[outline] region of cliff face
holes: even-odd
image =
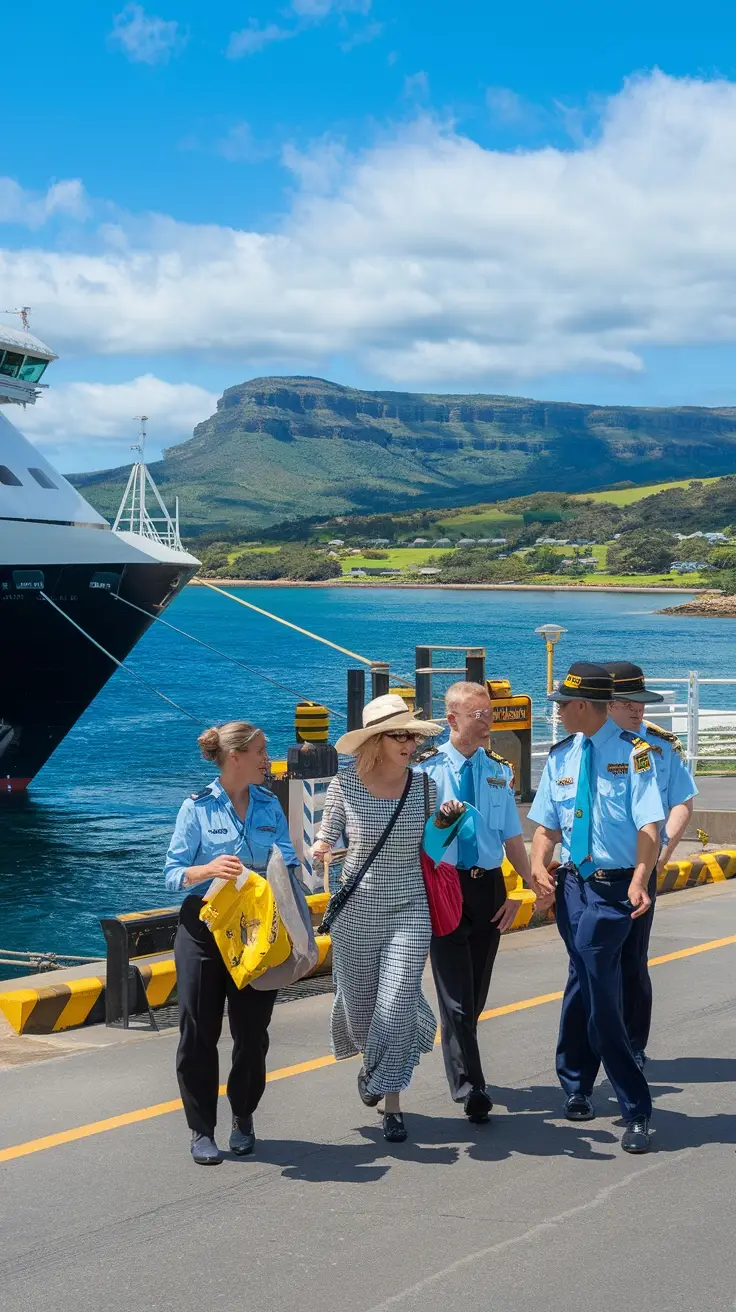
[[[736,468],[736,410],[620,408],[545,402],[502,396],[364,392],[315,378],[261,378],[226,389],[213,416],[198,426],[189,440],[167,450],[151,470],[168,498],[180,497],[182,519],[189,529],[227,527],[253,528],[287,518],[456,505],[544,490],[580,491],[625,480],[641,482],[732,473]],[[90,501],[109,516],[117,506],[124,470],[73,477]]]

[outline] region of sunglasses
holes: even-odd
[[[420,735],[407,731],[391,731],[383,733],[381,737],[389,738],[399,743],[416,742]]]

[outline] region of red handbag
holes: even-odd
[[[420,856],[422,872],[430,914],[433,934],[437,936],[444,936],[456,930],[462,917],[462,894],[458,872],[456,867],[446,862],[436,863],[421,849]]]

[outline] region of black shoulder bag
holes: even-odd
[[[365,861],[349,882],[344,885],[333,894],[328,905],[323,920],[315,933],[320,934],[328,934],[334,921],[362,880],[386,843],[403,809],[412,785],[413,772],[409,769],[407,780],[401,797],[385,828]]]

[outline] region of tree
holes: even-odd
[[[526,556],[526,564],[536,573],[549,574],[555,574],[560,572],[562,567],[562,558],[554,548],[541,546]]]
[[[608,550],[607,565],[608,573],[620,573],[649,574],[668,573],[671,568],[675,552],[676,540],[668,535],[640,532],[623,534],[619,540],[611,544]]]

